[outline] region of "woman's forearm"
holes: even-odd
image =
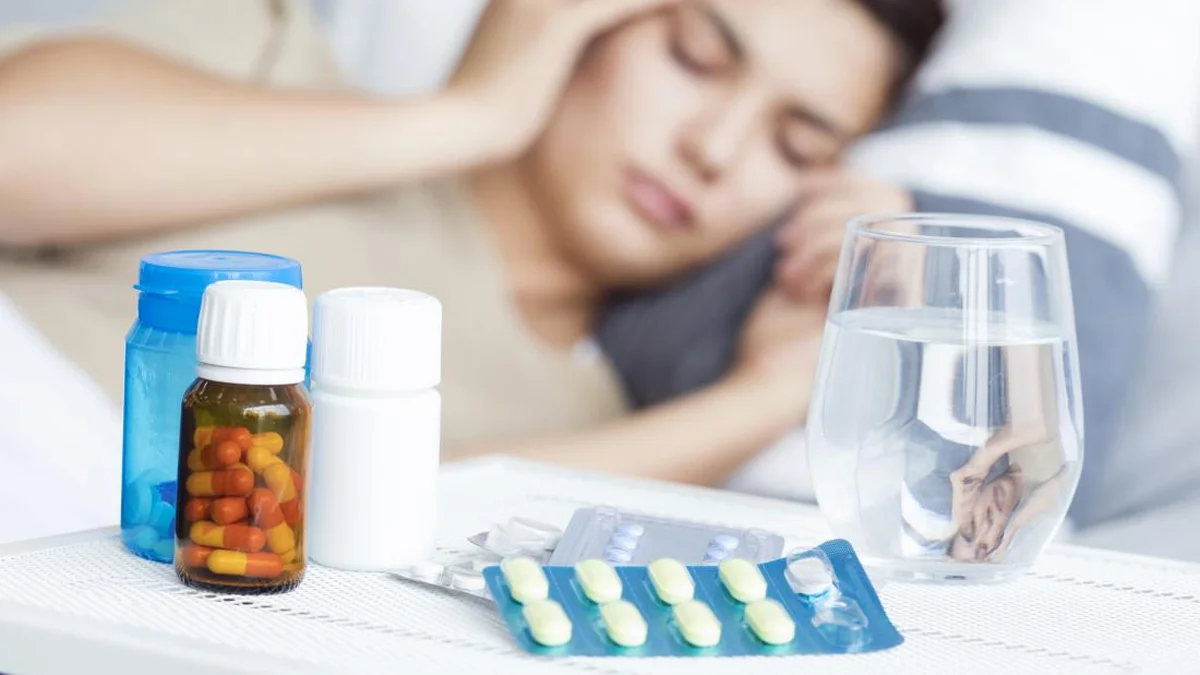
[[[360,95],[271,91],[220,80],[126,46],[98,40],[75,40],[35,47],[0,64],[0,244],[30,246],[79,242],[195,223],[256,210],[344,194],[450,173],[487,161],[503,139],[481,126],[484,115],[449,95],[393,103]]]
[[[744,378],[727,380],[694,394],[614,421],[598,428],[564,435],[447,449],[447,459],[452,460],[487,454],[506,454],[581,469],[708,485],[717,484],[757,452],[802,422],[807,400],[783,395],[771,381]]]

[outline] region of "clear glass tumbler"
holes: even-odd
[[[1083,430],[1073,306],[1062,230],[1031,221],[973,216],[916,214],[866,217],[851,221],[841,253],[808,421],[809,462],[818,503],[837,535],[850,540],[873,575],[900,580],[991,582],[1010,579],[1026,571],[1062,525],[1079,478],[1083,454]]]

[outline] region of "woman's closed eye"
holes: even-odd
[[[687,70],[700,75],[714,75],[728,71],[739,63],[741,56],[740,48],[734,37],[722,20],[708,9],[688,4],[680,7],[675,13],[671,28],[670,47],[673,57]]]
[[[795,168],[802,168],[831,161],[836,158],[840,148],[840,144],[824,132],[815,128],[807,121],[791,116],[786,116],[780,121],[776,139],[778,152],[784,161]]]

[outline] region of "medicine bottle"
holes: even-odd
[[[295,588],[303,578],[305,567],[303,503],[312,406],[304,386],[307,339],[307,304],[303,292],[293,287],[269,282],[229,281],[210,285],[204,295],[197,335],[197,378],[183,397],[178,458],[178,481],[181,505],[176,530],[175,572],[186,585],[203,589],[251,594],[283,592]]]
[[[317,299],[314,306],[312,380],[314,406],[312,479],[309,502],[309,554],[313,561],[332,568],[365,571],[391,570],[430,559],[435,549],[438,466],[440,457],[441,397],[436,389],[441,379],[441,304],[435,298],[415,291],[383,288],[349,288],[328,292]]]
[[[176,482],[180,400],[196,375],[196,331],[204,289],[219,280],[241,279],[278,282],[298,287],[302,285],[301,265],[295,260],[272,255],[235,251],[191,250],[156,253],[143,257],[139,268],[137,318],[126,338],[123,439],[121,534],[124,545],[136,555],[160,562],[173,562],[177,487]]]

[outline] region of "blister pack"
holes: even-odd
[[[548,565],[572,565],[582,560],[603,559],[614,565],[646,565],[659,558],[673,558],[687,565],[716,564],[728,558],[743,558],[757,563],[781,557],[785,543],[781,536],[759,529],[739,529],[624,512],[612,507],[578,508],[549,558]]]
[[[516,517],[493,526],[491,530],[469,537],[468,541],[477,547],[469,552],[439,552],[433,559],[392,571],[394,576],[410,581],[433,586],[490,600],[481,572],[485,567],[498,565],[505,556],[527,556],[541,563],[547,562],[562,533],[558,527],[526,518]]]
[[[518,644],[528,652],[545,656],[616,656],[625,657],[837,654],[882,650],[903,643],[903,638],[891,623],[849,542],[838,540],[757,565],[744,558],[730,557],[718,564],[685,566],[673,558],[656,559],[649,566],[614,565],[601,559],[588,559],[571,566],[542,566],[529,557],[506,558],[500,565],[486,568],[482,573],[502,616]]]

